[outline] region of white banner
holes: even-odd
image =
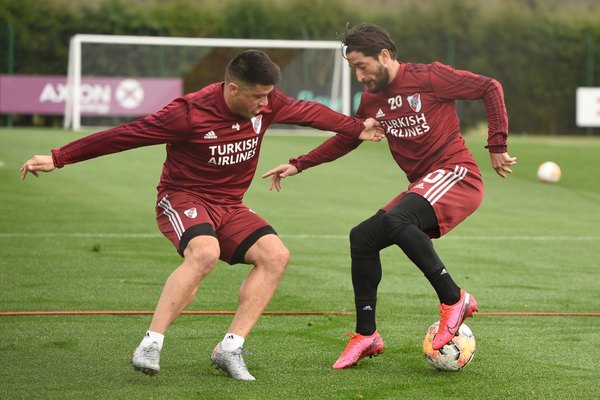
[[[579,127],[600,127],[600,87],[578,87],[576,94],[576,125]]]

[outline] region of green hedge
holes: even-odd
[[[187,0],[101,0],[81,2],[62,0],[3,0],[0,4],[0,73],[6,73],[8,66],[7,42],[9,23],[13,27],[15,35],[14,74],[66,74],[69,37],[76,33],[122,34],[136,35],[335,40],[337,32],[343,31],[347,21],[357,24],[364,21],[376,22],[390,30],[398,43],[400,60],[427,63],[436,60],[498,79],[504,86],[511,127],[511,131],[546,134],[579,134],[591,131],[575,127],[575,91],[578,86],[600,85],[600,5],[584,0],[569,2],[522,0],[487,1],[473,0],[371,0],[369,9],[365,10],[364,3],[356,0],[230,0],[194,2]],[[465,127],[477,124],[484,115],[483,106],[478,102],[461,102],[459,107]]]

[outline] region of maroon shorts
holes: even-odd
[[[483,184],[480,173],[477,167],[470,164],[456,165],[440,168],[427,174],[423,177],[410,184],[408,190],[398,195],[381,210],[388,211],[402,198],[409,193],[416,193],[427,199],[432,206],[438,219],[439,231],[433,232],[427,232],[430,237],[437,238],[442,236],[454,228],[476,210],[483,200]]]
[[[173,244],[182,256],[188,243],[193,237],[201,235],[211,235],[217,238],[220,246],[220,259],[230,264],[244,263],[245,252],[261,237],[267,234],[276,234],[272,227],[262,218],[243,204],[229,205],[211,204],[188,192],[163,192],[159,194],[156,210],[157,223],[160,230]]]

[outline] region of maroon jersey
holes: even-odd
[[[491,78],[452,68],[437,62],[430,64],[401,63],[397,76],[383,92],[371,93],[365,90],[357,113],[358,117],[372,117],[378,120],[384,128],[388,144],[394,160],[406,174],[410,183],[439,167],[455,164],[468,164],[477,169],[476,164],[461,135],[455,100],[462,99],[480,99],[484,101],[488,122],[488,148],[493,152],[507,152],[508,123],[502,88],[498,82]],[[300,170],[325,162],[331,161],[347,153],[358,146],[361,142],[336,135],[308,154],[290,161]]]
[[[268,96],[269,105],[261,109],[254,118],[248,119],[232,114],[226,105],[223,93],[223,82],[208,85],[199,91],[176,99],[155,114],[80,139],[52,151],[55,166],[58,167],[96,157],[148,145],[166,144],[167,152],[158,190],[189,190],[216,204],[232,204],[239,203],[250,184],[256,170],[261,143],[266,129],[273,123],[301,125],[357,137],[364,128],[362,120],[345,116],[317,103],[293,99],[275,88]]]

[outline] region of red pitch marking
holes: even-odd
[[[583,316],[600,317],[600,313],[592,312],[477,312],[477,316],[481,315],[498,316]]]
[[[12,311],[0,312],[0,316],[29,316],[52,315],[151,315],[155,311],[143,310],[78,310],[72,311]],[[563,316],[576,317],[580,316],[591,317],[600,317],[600,312],[501,312],[477,312],[476,316]],[[351,315],[355,313],[344,311],[266,311],[262,315],[290,315],[294,316],[303,315]],[[202,310],[195,311],[192,310],[188,311],[184,311],[180,314],[189,315],[234,315],[236,311]]]
[[[0,316],[28,316],[51,315],[146,315],[155,313],[153,311],[137,310],[91,310],[87,311],[18,311],[0,312]],[[267,311],[262,314],[265,315],[349,315],[353,312],[339,311]],[[189,315],[231,315],[235,314],[235,311],[184,311],[180,314]]]

